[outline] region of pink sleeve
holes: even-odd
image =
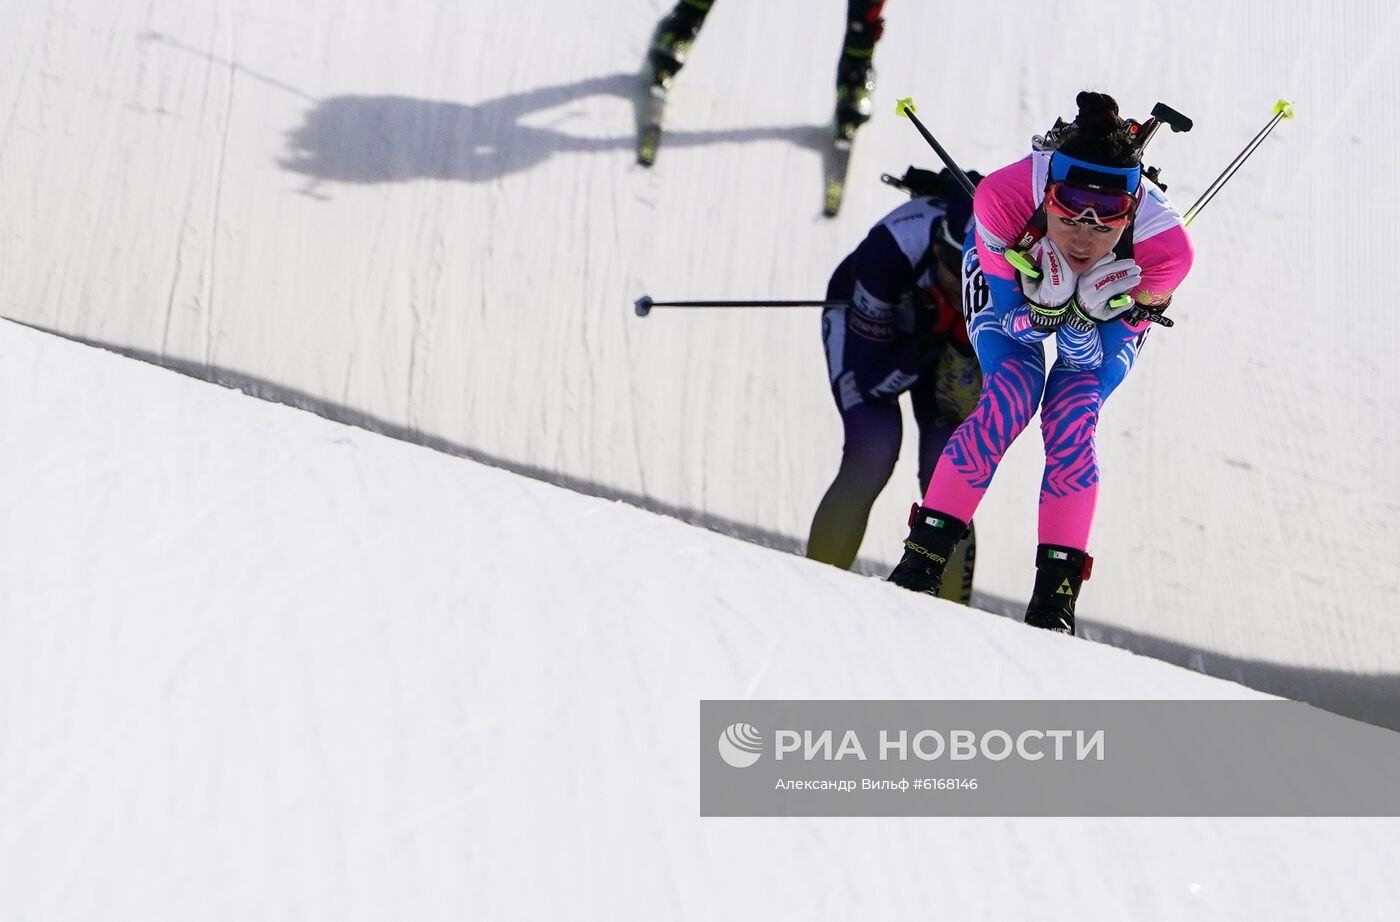
[[[981,268],[986,274],[1003,279],[1012,279],[1017,274],[1005,256],[1008,247],[1014,243],[1037,208],[1032,189],[1032,159],[1028,157],[993,172],[979,184],[974,199],[974,211],[976,218],[976,241]]]
[[[1176,225],[1156,235],[1134,243],[1134,258],[1142,269],[1141,284],[1133,292],[1134,297],[1140,304],[1154,305],[1166,303],[1191,268],[1194,256],[1194,248],[1183,226]]]

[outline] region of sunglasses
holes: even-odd
[[[1069,223],[1086,223],[1107,228],[1125,226],[1131,222],[1136,205],[1136,198],[1130,193],[1112,190],[1099,190],[1076,186],[1063,182],[1051,182],[1047,188],[1045,202],[1047,211]]]

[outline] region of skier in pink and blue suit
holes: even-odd
[[[941,455],[921,504],[913,511],[903,557],[888,579],[911,590],[937,595],[952,549],[963,534],[1007,449],[1039,409],[1046,459],[1040,493],[1035,585],[1024,620],[1030,625],[1070,634],[1075,632],[1075,605],[1093,564],[1087,551],[1100,479],[1094,436],[1104,402],[1133,367],[1147,334],[1148,314],[1160,314],[1191,267],[1194,252],[1180,215],[1157,185],[1143,175],[1140,151],[1112,96],[1084,91],[1077,96],[1079,112],[1052,150],[1038,151],[987,176],[974,198],[975,226],[965,246],[964,281],[983,275],[989,303],[964,302],[970,337],[982,369],[983,388],[975,410],[954,433]],[[1054,337],[1056,356],[1046,376],[1045,341]]]

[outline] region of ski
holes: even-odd
[[[662,123],[668,94],[671,74],[660,74],[648,69],[644,81],[644,95],[640,106],[638,143],[637,148],[637,163],[648,168],[654,164],[662,135]]]
[[[671,80],[682,67],[714,0],[683,0],[658,22],[652,34],[643,71],[642,89],[643,97],[639,104],[637,160],[640,165],[650,168],[654,163],[662,137],[664,112]]]
[[[827,153],[826,161],[824,215],[832,218],[837,215],[842,204],[846,179],[856,127],[855,124],[838,122],[835,126],[831,146]]]

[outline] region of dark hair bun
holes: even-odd
[[[1108,94],[1090,91],[1081,91],[1077,95],[1078,114],[1058,149],[1068,155],[1094,163],[1115,167],[1124,167],[1138,165],[1141,153],[1133,146],[1127,123],[1120,118],[1117,101]]]
[[[1089,91],[1081,91],[1075,99],[1079,111],[1075,121],[1086,133],[1097,134],[1107,134],[1115,130],[1122,129],[1124,124],[1119,116],[1119,108],[1115,99],[1107,94]]]

